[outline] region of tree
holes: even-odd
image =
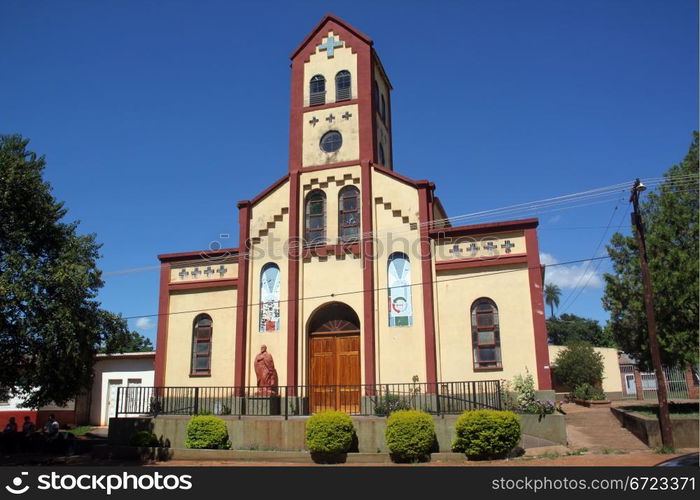
[[[110,339],[106,344],[102,345],[97,349],[99,353],[117,352],[121,353],[130,352],[150,352],[154,350],[154,348],[150,340],[137,332],[132,331],[127,333],[127,338],[119,337],[115,339]]]
[[[592,386],[600,385],[602,381],[604,368],[602,355],[594,350],[589,343],[581,341],[575,341],[566,348],[559,352],[554,362],[554,366],[553,370],[555,378],[571,390],[573,390],[581,384],[588,384]]]
[[[699,276],[698,255],[699,248],[698,185],[698,133],[694,131],[694,139],[687,154],[681,163],[670,168],[664,175],[664,181],[656,192],[651,192],[641,204],[640,209],[645,229],[649,268],[655,305],[657,328],[662,360],[665,365],[684,367],[698,364],[698,330]],[[639,361],[643,368],[648,369],[651,365],[638,248],[635,238],[616,233],[607,248],[613,264],[614,273],[604,275],[606,285],[602,305],[611,314],[608,326],[620,348]]]
[[[26,149],[29,141],[18,135],[0,136],[0,343],[3,357],[0,366],[0,398],[12,394],[22,396],[26,405],[36,407],[53,402],[62,405],[90,386],[95,352],[101,344],[116,349],[130,340],[125,319],[101,309],[96,297],[104,282],[96,265],[100,246],[93,235],[77,235],[77,222],[63,222],[67,209],[51,195],[51,185],[42,178],[45,159]]]
[[[545,285],[544,293],[545,299],[546,304],[550,306],[551,310],[551,318],[555,317],[554,314],[554,306],[559,307],[560,301],[560,297],[562,292],[559,286],[551,283]]]
[[[558,318],[550,318],[546,321],[549,340],[550,344],[561,345],[566,345],[576,340],[585,341],[597,347],[616,347],[614,339],[609,330],[602,328],[600,324],[596,320],[565,313]]]

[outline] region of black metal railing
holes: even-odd
[[[192,415],[203,414],[245,416],[304,416],[326,410],[340,410],[352,415],[364,416],[375,415],[383,416],[397,409],[419,409],[435,415],[458,414],[466,410],[479,409],[502,409],[500,381],[496,380],[426,383],[403,383],[363,385],[301,386],[282,386],[272,389],[262,389],[256,386],[234,387],[153,387],[131,386],[117,388],[116,417],[147,415]]]

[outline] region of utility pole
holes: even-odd
[[[663,446],[673,449],[673,440],[668,403],[666,380],[662,365],[657,335],[651,282],[648,267],[643,225],[639,211],[638,203],[639,193],[647,188],[637,178],[632,189],[630,200],[633,204],[632,223],[636,230],[636,236],[639,249],[640,266],[642,274],[644,291],[644,298],[648,328],[649,346],[657,382],[657,392],[659,412],[659,421]]]

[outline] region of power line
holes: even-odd
[[[410,287],[421,286],[429,284],[437,284],[446,282],[459,281],[465,279],[482,278],[480,277],[504,274],[532,269],[538,269],[538,267],[528,267],[524,268],[510,269],[457,277],[417,282],[409,285]],[[133,319],[166,316],[181,314],[190,314],[205,311],[210,311],[230,309],[237,309],[239,305],[225,306],[193,310],[170,312],[163,314],[159,313],[143,315],[128,316],[122,318],[128,320]],[[297,302],[327,298],[333,299],[342,296],[365,293],[365,289],[352,291],[326,294],[299,298],[295,299]],[[554,267],[563,265],[567,265],[594,260],[610,259],[609,255],[587,259],[582,259],[546,265],[546,267]],[[392,287],[378,287],[367,290],[373,292],[388,290]],[[294,302],[294,300],[288,299],[279,299],[278,303],[285,303]],[[260,306],[263,303],[249,303],[246,307]]]
[[[441,229],[441,224],[471,221],[475,221],[486,218],[510,217],[550,213],[607,203],[616,200],[620,193],[627,192],[632,181],[550,198],[493,209],[454,216],[442,219],[417,223],[418,228],[425,227],[435,230]],[[695,175],[665,178],[652,178],[643,180],[650,188],[657,184],[680,183],[672,185],[681,187],[698,183],[688,178],[697,179]],[[381,233],[370,231],[359,234],[357,239],[377,237],[376,238],[399,235],[416,229],[406,229],[404,225],[386,229]],[[106,277],[130,274],[160,269],[160,266],[144,266],[142,267],[104,272],[102,276]],[[238,252],[235,257],[248,256],[251,252]],[[218,262],[218,259],[208,260],[204,258],[203,262]],[[206,255],[207,251],[202,251],[202,256]],[[583,201],[587,203],[574,204]]]

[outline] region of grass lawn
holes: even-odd
[[[93,426],[77,426],[77,427],[68,431],[69,432],[76,436],[81,436],[86,434],[90,432],[97,427]]]
[[[669,403],[669,410],[671,418],[696,419],[700,418],[698,403]],[[638,406],[625,406],[624,409],[635,413],[645,417],[654,418],[658,418],[658,405],[640,405]]]

